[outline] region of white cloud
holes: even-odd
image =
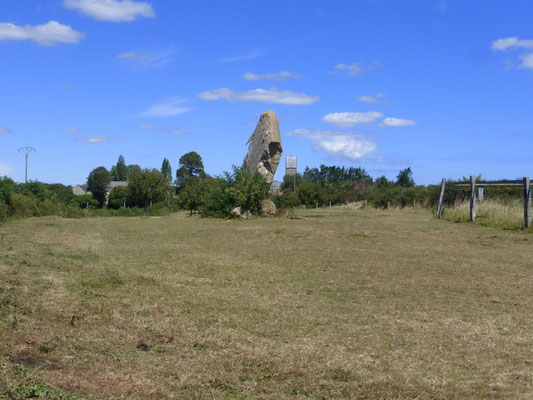
[[[345,73],[346,75],[350,75],[355,76],[362,75],[364,72],[364,67],[362,62],[356,62],[350,65],[342,64],[338,64],[334,67],[337,71],[337,73]]]
[[[142,124],[137,126],[138,129],[149,130],[160,131],[165,132],[171,135],[178,136],[186,135],[190,133],[188,132],[177,129],[169,128],[164,128],[158,127],[154,125],[144,124]]]
[[[199,93],[197,96],[202,99],[211,101],[220,99],[224,99],[231,102],[253,102],[272,103],[286,105],[311,105],[319,100],[319,96],[310,96],[306,94],[293,92],[286,90],[279,90],[275,88],[267,89],[257,89],[244,92],[236,92],[230,89],[225,88],[221,88]]]
[[[246,61],[258,58],[263,56],[267,53],[266,50],[254,50],[247,53],[236,56],[229,57],[221,59],[220,61],[223,62],[228,63],[235,62]]]
[[[373,96],[368,95],[364,95],[357,97],[357,101],[362,102],[375,104],[380,103],[385,104],[389,104],[393,103],[389,100],[387,95],[383,93],[378,93],[377,95]]]
[[[68,82],[66,82],[61,85],[68,88],[72,88],[72,89],[76,88],[76,84]]]
[[[64,132],[71,133],[77,133],[81,131],[77,128],[68,128],[64,130],[66,131]]]
[[[47,46],[51,46],[57,43],[77,43],[84,37],[83,33],[73,30],[70,26],[61,24],[56,21],[50,21],[42,25],[28,25],[20,26],[10,23],[0,23],[0,40],[30,40],[40,45]]]
[[[281,81],[291,79],[295,79],[302,78],[302,75],[286,71],[280,71],[282,72],[272,73],[259,74],[249,73],[245,73],[242,77],[243,79],[248,80],[254,81],[259,80],[270,80]]]
[[[188,112],[192,110],[192,108],[181,106],[187,101],[185,100],[176,98],[172,98],[165,101],[153,105],[139,115],[146,117],[170,117],[180,115]]]
[[[529,49],[533,48],[533,39],[520,39],[516,37],[509,37],[505,38],[494,40],[492,44],[492,49],[498,51],[504,51],[510,48],[516,47]]]
[[[323,150],[331,156],[353,160],[359,160],[368,156],[376,150],[377,146],[374,142],[364,139],[360,134],[354,133],[344,133],[326,130],[318,130],[298,129],[284,133],[285,136],[294,136],[307,138],[311,139],[313,147],[317,150]]]
[[[324,116],[323,121],[339,127],[353,127],[357,125],[362,123],[367,124],[374,122],[375,120],[383,117],[382,113],[373,111],[375,112],[367,112],[363,113],[351,112],[331,113]]]
[[[0,133],[5,133],[10,134],[8,133],[13,133],[12,130],[11,130],[5,126],[1,125],[0,126]]]
[[[392,127],[396,127],[409,126],[416,125],[416,122],[411,120],[406,119],[402,119],[396,118],[388,117],[384,119],[380,125],[381,126]]]
[[[8,165],[1,162],[0,163],[0,176],[7,175],[9,175],[13,173],[13,168],[12,168]]]
[[[119,137],[99,136],[80,136],[75,139],[78,141],[82,141],[94,144],[95,143],[101,143],[103,142],[117,140],[115,141],[127,140],[127,138],[125,137]]]
[[[374,70],[382,66],[382,62],[375,61],[366,65],[362,62],[355,62],[349,65],[345,64],[338,64],[334,66],[335,71],[330,72],[330,74],[342,74],[350,76],[359,76],[363,74],[367,70]]]
[[[172,49],[166,49],[168,50],[158,51],[138,52],[132,51],[121,53],[116,55],[115,58],[121,60],[125,63],[129,64],[132,68],[154,68],[161,67],[170,63],[173,59],[176,52]]]
[[[64,0],[63,5],[69,9],[74,9],[97,20],[113,22],[129,22],[133,21],[138,17],[155,18],[155,13],[151,4],[147,2],[142,2],[130,0]]]
[[[522,61],[522,62],[519,66],[519,68],[529,69],[533,69],[533,53],[529,53],[519,56],[519,57]]]

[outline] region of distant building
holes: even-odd
[[[87,185],[85,184],[82,184],[74,186],[72,190],[74,195],[80,195],[91,194],[91,192],[87,190]],[[123,187],[128,186],[128,182],[126,181],[111,181],[108,186],[107,189],[108,195],[112,189],[116,187]]]
[[[118,187],[124,187],[128,186],[128,182],[126,181],[111,181],[108,186],[108,192],[110,192],[113,188]]]
[[[72,190],[74,195],[79,195],[90,194],[90,193],[87,189],[87,185],[82,184],[84,185],[78,185],[74,186]]]
[[[297,173],[297,157],[295,156],[287,156],[286,159],[286,175],[296,175]]]
[[[273,181],[271,185],[269,190],[269,194],[276,195],[277,195],[281,194],[281,190],[282,182],[278,181]]]

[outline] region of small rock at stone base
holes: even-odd
[[[252,213],[248,210],[242,207],[235,207],[231,212],[231,216],[234,217],[238,217],[246,219],[251,218],[253,217]]]

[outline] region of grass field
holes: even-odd
[[[427,210],[334,209],[298,210],[298,219],[268,218],[243,221],[225,221],[175,215],[169,217],[64,219],[56,217],[34,218],[0,224],[0,398],[23,398],[40,395],[50,398],[114,398],[137,399],[194,398],[218,399],[347,398],[376,399],[533,399],[533,233],[435,220]]]

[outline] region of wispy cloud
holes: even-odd
[[[69,82],[64,82],[66,83],[62,83],[63,88],[64,87],[71,88],[73,89],[76,88],[76,84]]]
[[[163,128],[148,124],[142,124],[137,126],[138,129],[147,130],[166,132],[167,133],[174,136],[180,136],[190,134],[189,132],[183,131],[178,129],[168,128]]]
[[[382,63],[378,61],[371,62],[373,63],[366,64],[362,62],[355,62],[351,64],[338,64],[334,66],[334,71],[331,71],[330,74],[340,74],[350,76],[360,76],[367,70],[374,70],[381,67]]]
[[[383,93],[378,93],[378,94],[374,96],[368,95],[364,95],[357,97],[357,101],[362,102],[374,104],[379,104],[377,103],[386,104],[392,104],[393,102],[389,100],[387,95]]]
[[[127,52],[124,52],[116,55],[115,58],[120,59],[134,59],[139,57],[139,54],[135,52],[131,51]]]
[[[411,120],[406,119],[402,119],[390,117],[388,117],[384,119],[380,125],[380,126],[391,127],[400,127],[416,125],[416,122]]]
[[[533,53],[527,53],[529,54],[524,54],[518,57],[521,59],[521,64],[517,67],[520,68],[529,69],[533,69]]]
[[[280,71],[282,72],[269,73],[259,74],[249,73],[245,73],[242,77],[243,79],[252,81],[263,80],[267,80],[282,81],[292,79],[296,79],[304,77],[298,74],[286,71]]]
[[[158,68],[167,65],[173,60],[176,53],[175,49],[165,49],[167,50],[142,52],[130,51],[121,53],[116,55],[115,58],[119,60],[133,68]]]
[[[42,25],[27,25],[21,26],[10,23],[0,23],[0,40],[11,41],[29,40],[43,46],[51,46],[60,43],[66,43],[70,44],[77,43],[84,37],[83,33],[75,31],[70,26],[61,24],[56,21],[50,21]]]
[[[332,125],[340,127],[353,127],[360,124],[369,124],[373,122],[378,119],[383,117],[383,114],[379,112],[374,111],[372,112],[366,112],[362,113],[358,112],[348,112],[332,113],[328,114],[323,117],[323,121]]]
[[[234,56],[223,58],[219,61],[226,63],[245,61],[252,60],[263,56],[268,53],[267,52],[266,50],[252,50],[252,51],[242,54],[235,56]]]
[[[112,22],[130,22],[140,17],[155,18],[155,13],[150,3],[130,0],[64,0],[63,4],[66,8],[76,10],[97,20]]]
[[[4,175],[8,175],[13,173],[13,168],[8,165],[1,162],[0,163],[0,176]]]
[[[211,101],[220,99],[224,99],[231,102],[253,102],[272,103],[286,105],[311,105],[319,100],[319,96],[312,96],[302,93],[297,93],[286,90],[279,90],[275,88],[267,89],[257,89],[244,92],[236,92],[230,89],[225,88],[221,88],[204,92],[197,95],[200,99]]]
[[[4,133],[8,134],[13,133],[13,131],[5,126],[1,125],[0,126],[0,133]]]
[[[126,140],[129,138],[123,137],[119,137],[99,136],[79,136],[75,139],[78,141],[87,142],[93,144],[97,143],[101,143],[109,141],[119,141]]]
[[[493,41],[492,46],[492,50],[499,51],[504,51],[513,48],[518,48],[533,49],[533,39],[520,39],[516,37],[507,37],[509,38],[504,38]]]
[[[314,129],[316,130],[298,129],[284,133],[284,136],[293,136],[311,139],[314,150],[322,150],[334,157],[352,160],[360,160],[368,156],[377,149],[377,145],[372,141],[365,139],[361,134],[356,132],[348,133],[326,130]]]
[[[140,116],[149,117],[170,117],[180,115],[191,111],[193,109],[189,107],[185,107],[182,105],[188,101],[183,99],[177,98],[171,98],[151,106],[141,113]]]
[[[522,50],[522,53],[526,49],[533,49],[533,39],[520,39],[517,37],[508,37],[504,38],[498,39],[492,42],[492,50],[497,51],[518,50]],[[523,53],[517,56],[521,61],[517,68],[524,69],[533,69],[533,53]],[[515,67],[515,63],[508,56],[505,61],[505,69],[512,69]]]
[[[77,133],[81,131],[77,128],[68,128],[64,130],[66,131],[64,132],[71,133]]]

